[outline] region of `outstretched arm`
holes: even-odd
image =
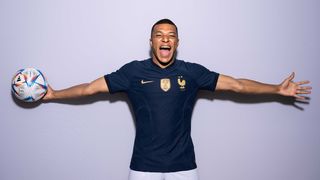
[[[291,75],[284,80],[281,84],[277,85],[271,84],[267,84],[247,79],[236,79],[232,77],[224,75],[220,75],[218,80],[216,89],[219,90],[228,90],[241,93],[260,94],[277,94],[285,96],[290,96],[294,97],[298,99],[304,99],[306,98],[302,95],[309,94],[310,94],[312,88],[309,86],[303,86],[310,83],[307,81],[293,82],[293,80],[295,75],[293,72]]]
[[[95,80],[90,83],[78,84],[80,85],[73,86],[69,88],[61,90],[54,90],[49,86],[46,94],[43,99],[43,100],[47,100],[64,99],[81,97],[91,95],[102,92],[109,92],[108,87],[104,78],[105,77],[101,77]]]

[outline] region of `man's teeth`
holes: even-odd
[[[169,46],[160,46],[160,49],[163,50],[170,50],[172,48]]]

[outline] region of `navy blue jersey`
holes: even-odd
[[[110,93],[121,92],[126,92],[131,102],[134,113],[136,124],[136,134],[130,168],[137,171],[158,172],[171,172],[189,170],[196,168],[195,156],[194,149],[191,137],[191,117],[197,93],[201,89],[214,91],[219,74],[211,71],[198,64],[185,62],[180,60],[176,60],[168,67],[163,69],[156,65],[151,59],[140,61],[133,61],[125,65],[115,72],[104,76],[107,83]]]

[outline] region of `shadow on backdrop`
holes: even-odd
[[[125,102],[128,106],[128,110],[129,108],[134,124],[135,124],[134,118],[134,114],[132,109],[131,104],[126,94],[124,93],[108,94],[110,93],[100,93],[93,95],[84,97],[68,99],[56,100],[45,101],[41,100],[34,102],[25,102],[20,100],[15,97],[13,93],[11,93],[11,96],[16,105],[22,108],[29,109],[35,108],[41,105],[41,104],[52,103],[64,104],[73,105],[85,105],[92,104],[99,101],[107,101],[111,103],[117,102],[120,101]]]
[[[25,102],[16,98],[13,92],[11,91],[10,90],[11,94],[11,97],[14,102],[17,106],[22,107],[20,108],[30,109],[38,107],[41,103],[41,101],[31,102]]]

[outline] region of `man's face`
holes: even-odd
[[[154,62],[162,68],[164,68],[168,66],[172,63],[173,63],[173,59],[177,49],[179,40],[177,32],[175,26],[170,24],[159,24],[155,26],[151,36],[150,43],[152,50],[152,57]]]

